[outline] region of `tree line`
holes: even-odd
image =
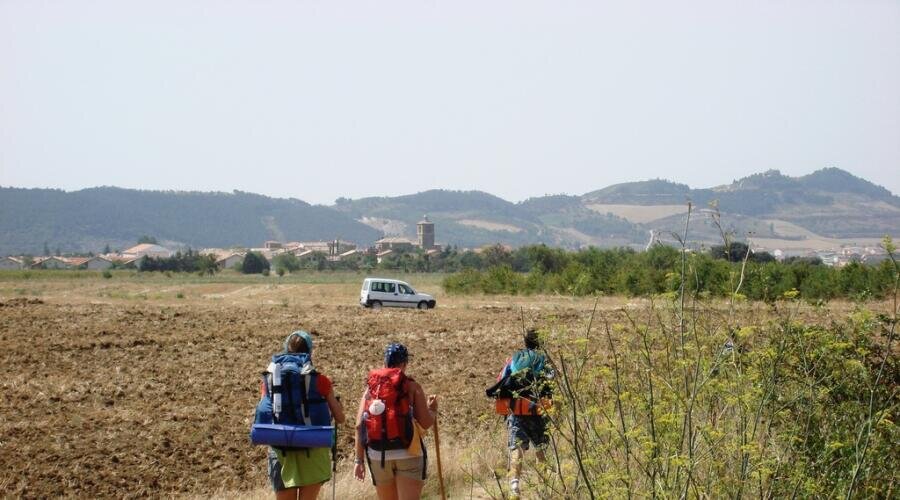
[[[824,266],[819,259],[799,258],[779,262],[764,253],[756,255],[745,250],[739,259],[731,246],[707,252],[685,252],[673,247],[658,245],[641,253],[630,249],[601,249],[593,248],[572,252],[541,246],[530,246],[511,252],[496,249],[481,255],[482,260],[491,264],[484,268],[468,267],[444,279],[443,286],[448,293],[520,294],[611,295],[646,296],[678,293],[682,288],[681,276],[691,276],[684,283],[685,290],[712,296],[730,296],[736,289],[738,296],[756,300],[769,301],[795,291],[801,297],[814,300],[840,298],[860,299],[885,297],[893,288],[895,264],[890,259],[873,266],[852,262],[840,268]]]

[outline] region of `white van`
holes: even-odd
[[[365,278],[360,294],[360,305],[377,309],[384,307],[403,307],[423,309],[435,308],[436,303],[434,297],[428,294],[418,293],[408,283],[398,280],[378,278]]]

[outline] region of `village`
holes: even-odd
[[[417,225],[417,240],[394,236],[381,238],[368,247],[360,248],[357,244],[339,239],[327,241],[300,241],[282,242],[273,240],[265,241],[262,247],[246,248],[206,248],[198,250],[198,254],[214,256],[218,269],[231,269],[240,264],[249,251],[257,253],[271,263],[279,256],[289,254],[301,261],[324,255],[325,259],[332,262],[338,262],[364,255],[375,256],[377,264],[390,255],[414,251],[423,251],[427,256],[441,252],[442,246],[435,244],[435,224],[425,216]],[[178,251],[156,243],[141,243],[124,250],[91,255],[6,256],[0,259],[0,269],[76,269],[101,271],[113,268],[138,268],[141,258],[169,258],[175,255]]]

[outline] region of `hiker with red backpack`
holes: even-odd
[[[331,380],[313,368],[311,356],[313,344],[311,335],[304,331],[295,331],[285,339],[283,352],[275,354],[263,375],[261,386],[262,397],[257,407],[254,423],[251,429],[251,441],[255,444],[270,446],[268,456],[268,470],[271,484],[278,500],[311,500],[317,498],[321,486],[332,478],[332,465],[335,435],[332,419],[339,425],[345,421],[343,410],[334,393]]]
[[[495,399],[495,411],[505,417],[508,433],[509,460],[508,465],[510,491],[513,498],[518,498],[520,491],[520,477],[524,452],[534,445],[537,459],[542,462],[546,462],[545,449],[548,443],[546,410],[552,406],[552,388],[550,382],[553,376],[552,368],[548,364],[546,356],[542,351],[538,331],[529,328],[524,337],[524,349],[519,350],[509,357],[497,378],[497,383],[486,390],[486,396]]]
[[[360,480],[365,480],[367,462],[379,500],[410,500],[420,498],[427,472],[427,453],[421,435],[435,423],[438,404],[436,396],[430,395],[427,399],[421,386],[405,374],[409,356],[406,347],[398,343],[391,343],[385,348],[384,367],[370,371],[367,378],[367,386],[362,396],[357,415],[355,477]]]

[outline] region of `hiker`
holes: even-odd
[[[542,411],[550,406],[551,388],[549,380],[553,376],[552,369],[548,366],[546,357],[541,351],[539,335],[535,329],[529,329],[524,335],[524,349],[519,350],[509,357],[497,378],[497,383],[486,391],[487,397],[496,398],[496,412],[505,415],[508,434],[508,476],[510,488],[513,497],[518,497],[520,489],[519,484],[524,453],[533,445],[535,449],[537,459],[541,462],[546,462],[545,449],[549,441],[547,433],[547,418]]]
[[[334,394],[331,380],[326,376],[311,369],[311,357],[313,349],[312,337],[306,331],[295,331],[286,338],[284,344],[284,354],[296,354],[295,358],[304,361],[305,365],[297,378],[296,386],[306,388],[306,397],[291,397],[292,391],[288,391],[283,402],[284,412],[300,416],[297,420],[313,425],[331,425],[331,417],[338,425],[346,421],[342,407]],[[332,449],[325,447],[281,450],[271,446],[268,455],[268,472],[277,500],[304,500],[317,498],[321,486],[332,478]],[[304,386],[309,379],[309,387]],[[304,421],[304,412],[308,415]],[[303,409],[303,402],[308,406]]]
[[[427,402],[423,388],[405,373],[409,356],[406,347],[398,343],[391,343],[385,348],[383,368],[372,370],[367,376],[367,386],[360,401],[357,419],[355,475],[358,480],[364,480],[366,475],[365,464],[367,462],[379,500],[410,500],[420,498],[427,471],[427,453],[422,438],[424,431],[434,425],[438,404],[436,395],[428,395]]]

